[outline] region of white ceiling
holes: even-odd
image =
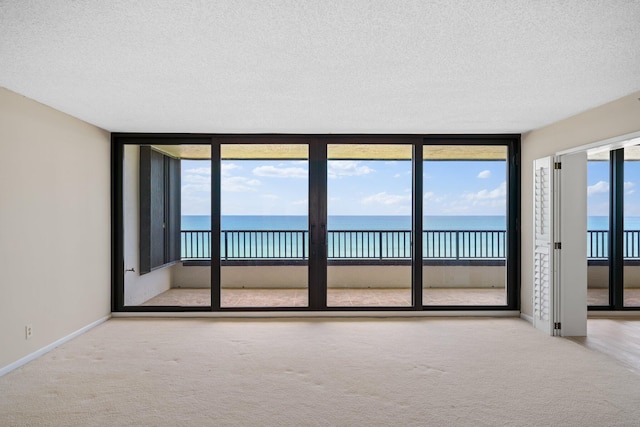
[[[329,1],[241,0],[206,1],[100,0],[0,0],[0,85],[111,131],[188,132],[371,133],[457,133],[526,132],[640,90],[640,0],[471,0],[411,1],[333,0]]]

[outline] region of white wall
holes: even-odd
[[[124,213],[124,250],[125,270],[134,269],[125,273],[124,282],[124,302],[126,306],[133,306],[138,305],[169,289],[171,282],[171,267],[165,267],[140,276],[139,249],[139,219],[140,215],[139,190],[139,145],[127,145],[124,154],[125,159],[124,166],[123,193]]]
[[[0,369],[110,314],[110,136],[105,131],[0,87]],[[33,326],[33,337],[25,340],[25,327],[28,323]]]
[[[533,227],[532,204],[532,175],[533,171],[532,164],[535,159],[554,154],[560,151],[635,132],[640,131],[640,92],[636,92],[620,99],[528,133],[522,136],[522,184],[521,189],[522,205],[522,228],[521,311],[527,315],[532,315],[532,277],[533,273],[532,258],[532,231]]]

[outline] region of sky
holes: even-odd
[[[587,208],[588,216],[608,216],[610,179],[609,178],[609,161],[588,161],[587,188],[588,201]],[[634,161],[627,161],[624,165],[624,217],[635,217],[640,216],[640,193],[637,188],[640,181],[640,162]]]
[[[306,215],[308,199],[308,161],[256,160],[223,160],[221,164],[222,170],[222,189],[221,202],[223,215]],[[411,161],[363,160],[330,160],[328,164],[328,215],[411,215]],[[506,161],[425,161],[423,178],[425,215],[506,215]],[[208,215],[210,210],[211,167],[209,161],[182,160],[182,215]]]
[[[306,215],[308,196],[308,161],[222,160],[222,215]],[[328,161],[328,215],[411,215],[411,161],[349,160],[345,161]],[[425,161],[423,178],[425,215],[506,215],[506,161]],[[210,208],[211,169],[209,161],[182,160],[182,207],[184,215],[208,215]],[[609,162],[591,160],[588,164],[587,212],[589,216],[608,216],[609,202]],[[640,178],[640,162],[625,162],[625,216],[640,216],[640,193],[637,188]]]

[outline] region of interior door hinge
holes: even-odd
[[[554,325],[554,330],[561,330],[561,322],[555,322]]]
[[[561,242],[555,242],[554,245],[554,249],[562,249],[561,246]]]
[[[561,162],[555,162],[554,165],[554,169],[556,170],[560,170],[562,166]]]

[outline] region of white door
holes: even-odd
[[[548,334],[553,335],[554,331],[554,283],[553,214],[554,190],[554,159],[550,157],[534,160],[534,209],[533,254],[534,258],[533,263],[534,268],[533,281],[533,323],[535,327]]]
[[[586,151],[559,156],[556,160],[561,166],[556,172],[556,196],[555,206],[557,213],[556,238],[561,244],[561,248],[556,251],[556,279],[555,283],[556,291],[556,321],[560,326],[556,332],[562,336],[586,336],[587,332],[587,198],[587,158]]]
[[[563,155],[557,158],[550,157],[534,160],[534,249],[533,308],[534,326],[542,331],[551,335],[570,336],[585,336],[587,324],[587,272],[586,239],[587,233],[586,216],[587,163],[586,152]]]

